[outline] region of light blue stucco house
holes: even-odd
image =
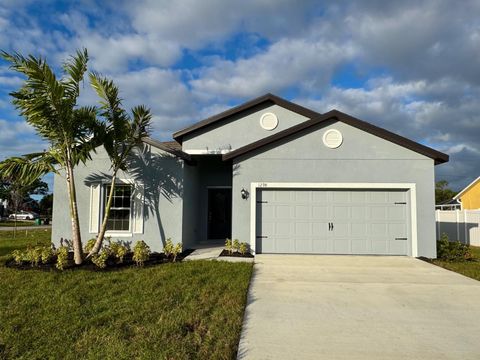
[[[249,243],[253,253],[373,254],[436,257],[434,202],[434,166],[448,161],[448,155],[335,110],[321,114],[275,96],[268,94],[185,128],[173,134],[174,141],[161,142],[148,138],[144,139],[144,146],[134,155],[129,173],[120,173],[107,234],[111,237],[133,243],[138,240],[145,240],[154,251],[161,251],[166,238],[182,243],[185,249],[212,242],[223,242],[228,236]],[[104,205],[110,164],[105,152],[99,148],[92,160],[75,170],[82,236],[84,240],[95,236],[98,231]],[[71,238],[65,179],[55,176],[52,241],[57,244],[62,238]]]

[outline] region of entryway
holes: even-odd
[[[231,187],[208,187],[208,209],[207,213],[208,217],[207,222],[207,228],[208,240],[224,240],[231,237],[231,230],[232,198],[232,191]]]

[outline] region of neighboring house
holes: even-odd
[[[478,177],[466,187],[457,194],[453,199],[461,203],[461,210],[475,210],[480,209],[480,177]]]
[[[448,161],[447,155],[335,110],[321,114],[272,95],[267,94],[172,134],[175,141],[160,142],[147,138],[143,149],[134,156],[131,171],[118,176],[120,183],[113,204],[108,236],[130,242],[143,239],[156,251],[161,251],[166,238],[183,243],[184,248],[194,248],[200,244],[222,241],[229,236],[249,243],[253,253],[377,254],[436,257],[434,198],[434,166]],[[110,162],[102,148],[86,166],[80,166],[75,170],[82,236],[85,240],[96,235],[104,206]],[[65,180],[55,176],[52,241],[71,237]]]

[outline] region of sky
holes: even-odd
[[[239,1],[211,0],[64,1],[0,0],[0,50],[43,56],[59,71],[62,62],[79,48],[87,48],[90,56],[89,69],[110,77],[119,85],[125,106],[144,104],[152,109],[154,126],[152,137],[169,141],[173,132],[240,103],[270,92],[320,112],[326,112],[334,108],[449,154],[450,162],[436,167],[436,180],[446,180],[458,191],[480,174],[480,1],[405,0],[399,1],[368,0],[364,1],[246,0]],[[8,94],[22,85],[22,78],[10,70],[6,62],[0,59],[0,159],[45,149],[47,145],[17,113]],[[94,105],[97,100],[87,81],[84,82],[79,105]],[[52,176],[45,179],[51,186]]]

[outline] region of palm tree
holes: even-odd
[[[27,182],[49,172],[64,174],[67,185],[72,231],[72,239],[75,264],[81,264],[83,260],[82,246],[79,222],[74,174],[74,167],[81,162],[85,163],[90,158],[90,154],[99,144],[99,139],[103,138],[97,134],[102,131],[102,125],[97,119],[97,111],[95,107],[77,107],[77,100],[80,94],[80,85],[87,70],[88,54],[86,49],[78,51],[63,64],[64,76],[59,80],[44,58],[31,56],[25,57],[17,53],[11,54],[2,51],[1,56],[11,64],[10,68],[26,76],[23,86],[17,91],[10,94],[13,98],[13,103],[26,120],[49,145],[49,149],[42,152],[8,159],[0,163],[0,175],[7,177],[12,174],[18,174]]]
[[[91,85],[97,93],[101,100],[100,115],[105,119],[106,127],[105,138],[103,144],[111,161],[111,182],[103,219],[100,230],[93,248],[88,255],[89,257],[99,252],[103,242],[106,230],[114,193],[115,183],[117,174],[120,170],[128,172],[128,167],[129,157],[132,153],[132,150],[142,144],[142,138],[148,136],[151,124],[151,117],[150,110],[143,106],[137,106],[131,109],[132,117],[122,108],[122,101],[119,97],[119,91],[117,86],[111,80],[94,73],[90,73],[90,79]]]

